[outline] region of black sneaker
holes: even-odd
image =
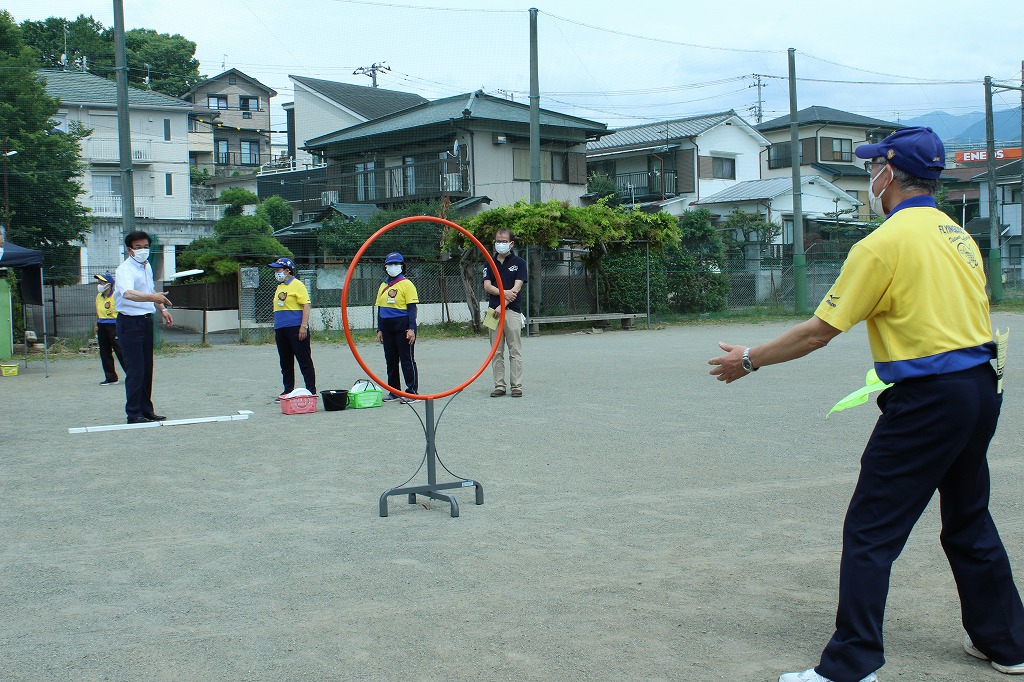
[[[119,384],[119,380],[115,379],[116,380],[106,380],[102,381],[99,385],[104,386],[115,385]]]

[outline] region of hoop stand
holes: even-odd
[[[435,422],[434,417],[433,398],[424,398],[425,406],[426,441],[427,485],[387,489],[381,494],[379,502],[379,516],[388,517],[388,497],[407,494],[409,504],[416,504],[416,495],[420,494],[435,500],[448,502],[451,507],[451,518],[459,517],[459,508],[455,496],[438,491],[471,487],[475,487],[475,504],[483,505],[483,491],[482,486],[477,480],[463,480],[445,483],[436,483],[436,463]]]

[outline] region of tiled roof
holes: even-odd
[[[835,177],[857,177],[870,178],[870,173],[860,166],[840,164],[833,164],[814,162],[811,167],[818,168]]]
[[[290,79],[303,86],[320,94],[352,111],[367,120],[379,118],[429,101],[417,94],[342,83],[299,76],[289,75]]]
[[[45,89],[48,96],[59,99],[63,104],[81,104],[117,107],[117,87],[115,82],[86,72],[48,70],[40,70],[39,74],[45,81]],[[151,91],[128,86],[128,100],[130,106],[144,106],[174,109],[191,109],[192,105],[183,100]]]
[[[738,115],[732,110],[724,112],[665,121],[617,129],[599,140],[588,143],[588,152],[615,148],[664,143],[668,141],[696,136]]]
[[[812,124],[829,124],[893,130],[904,128],[900,124],[873,118],[824,106],[811,106],[797,112],[797,121],[800,126]],[[756,125],[755,129],[762,132],[786,128],[790,126],[790,114],[785,115]]]
[[[529,106],[486,94],[479,91],[425,103],[379,119],[369,121],[307,141],[306,148],[322,147],[333,143],[357,140],[363,138],[438,124],[448,124],[452,121],[495,121],[503,123],[529,125]],[[605,124],[541,109],[539,115],[541,128],[558,128],[581,129],[588,134],[599,134],[608,130]]]
[[[1008,178],[1012,179],[1021,177],[1022,160],[1016,160],[995,168],[995,173],[997,180],[1001,178]],[[983,182],[988,180],[988,172],[986,171],[971,177],[971,181],[978,182]]]

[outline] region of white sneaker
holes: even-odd
[[[1003,665],[990,660],[985,654],[975,647],[969,635],[965,635],[963,645],[964,649],[968,654],[981,660],[988,661],[995,670],[1005,674],[1024,674],[1024,662],[1012,665]]]
[[[812,668],[800,673],[787,673],[780,676],[779,682],[833,682],[830,680],[820,675]],[[877,682],[878,679],[874,672],[861,679],[860,682]]]

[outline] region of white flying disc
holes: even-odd
[[[200,269],[193,269],[170,274],[172,275],[168,275],[163,279],[175,279],[204,273],[204,270]]]

